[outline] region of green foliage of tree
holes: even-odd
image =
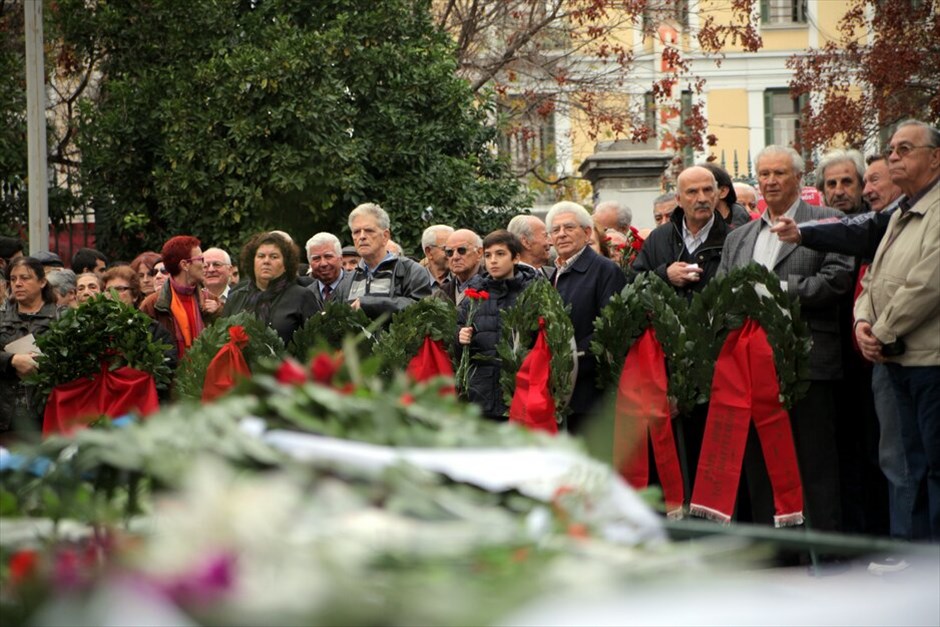
[[[15,4],[9,5],[0,1],[0,235],[19,235],[17,225],[25,223],[26,211],[26,189],[24,181],[27,169],[25,72],[22,27],[22,7]]]
[[[494,131],[486,123],[490,110],[477,104],[466,82],[457,78],[451,41],[432,24],[427,0],[300,2],[296,0],[209,0],[193,3],[159,0],[114,3],[60,0],[57,13],[64,39],[81,52],[98,45],[102,53],[100,93],[84,107],[78,140],[82,153],[82,190],[95,209],[99,246],[120,257],[155,248],[173,234],[191,233],[210,244],[236,249],[250,233],[265,228],[284,228],[302,242],[315,231],[344,232],[347,213],[359,202],[380,202],[392,216],[394,237],[412,252],[428,219],[484,231],[504,223],[527,200],[514,178],[489,150]]]

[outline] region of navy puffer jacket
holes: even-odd
[[[543,275],[529,266],[516,264],[513,278],[505,280],[495,280],[487,274],[473,276],[467,285],[467,289],[486,290],[490,298],[480,304],[473,318],[472,325],[474,330],[469,347],[471,351],[471,368],[469,396],[470,401],[480,406],[483,414],[492,419],[505,420],[507,408],[503,400],[499,382],[501,365],[496,349],[500,338],[501,328],[500,312],[514,305],[519,295],[530,282],[537,280],[545,280]],[[471,299],[464,298],[457,312],[458,330],[466,325]],[[465,347],[457,343],[458,359]]]

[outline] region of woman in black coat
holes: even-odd
[[[286,345],[290,342],[294,332],[303,326],[307,319],[320,308],[312,291],[297,284],[297,270],[299,262],[299,253],[295,245],[277,232],[262,232],[252,237],[242,250],[240,267],[248,279],[231,292],[223,311],[223,317],[244,311],[250,312],[277,332]]]
[[[468,397],[470,401],[480,406],[484,416],[496,420],[506,420],[507,408],[503,400],[499,379],[501,368],[496,349],[501,333],[501,311],[514,305],[519,295],[531,281],[544,279],[543,275],[530,266],[517,263],[521,250],[521,244],[516,236],[504,230],[496,230],[483,240],[485,273],[471,278],[466,289],[482,290],[488,293],[488,299],[480,301],[473,318],[471,326],[466,326],[472,299],[468,297],[463,299],[458,310],[458,352],[470,349],[471,355]]]

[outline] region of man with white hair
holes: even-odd
[[[614,229],[624,234],[628,234],[632,219],[632,212],[630,208],[615,201],[606,201],[600,203],[595,207],[593,215],[594,222],[604,231],[608,229]]]
[[[377,204],[365,203],[359,205],[349,214],[348,223],[360,260],[353,274],[347,299],[354,309],[360,309],[373,320],[384,314],[392,315],[423,298],[431,295],[431,279],[427,270],[418,263],[408,258],[388,252],[387,245],[390,238],[390,221],[387,212]]]
[[[547,278],[551,279],[554,271],[550,264],[551,243],[545,223],[536,216],[529,214],[521,214],[512,218],[507,226],[507,230],[518,238],[522,246],[522,251],[519,258],[521,263],[527,264],[533,268],[542,272]]]
[[[853,214],[865,212],[869,210],[863,196],[865,166],[862,154],[856,150],[833,150],[823,156],[816,170],[817,188],[823,193],[826,205],[839,210],[846,214]]]
[[[808,323],[813,341],[809,362],[809,388],[806,396],[790,409],[790,418],[804,492],[805,510],[814,529],[835,531],[841,528],[840,489],[836,449],[834,415],[836,410],[833,393],[834,383],[843,376],[839,320],[839,304],[852,288],[852,260],[846,256],[819,252],[780,241],[771,229],[779,218],[785,216],[798,222],[843,215],[835,209],[811,206],[801,199],[801,183],[805,165],[801,156],[793,148],[771,145],[763,149],[756,158],[760,189],[768,207],[761,218],[735,228],[725,239],[719,274],[725,273],[734,267],[758,263],[777,274],[785,292],[798,298],[801,308],[801,317]],[[756,522],[770,522],[775,510],[764,464],[752,424],[751,437],[744,457]]]
[[[626,284],[625,275],[615,263],[597,254],[588,244],[594,225],[592,217],[585,208],[575,202],[563,201],[552,206],[545,219],[558,255],[553,283],[569,309],[573,325],[578,356],[578,373],[570,403],[571,413],[568,418],[568,430],[574,433],[580,432],[588,415],[600,396],[596,387],[596,364],[590,352],[590,343],[593,336],[594,321],[613,295],[619,292]]]
[[[733,186],[739,203],[752,215],[757,214],[758,193],[753,186],[743,182],[734,182]]]
[[[231,290],[230,284],[232,265],[230,255],[225,251],[216,247],[207,249],[203,254],[205,271],[204,276],[204,283],[208,292],[206,304],[210,306],[210,301],[217,301],[219,305],[224,305]]]
[[[321,309],[326,302],[334,301],[341,302],[346,300],[352,278],[352,273],[344,271],[342,265],[342,247],[339,239],[333,234],[326,232],[319,232],[314,235],[306,242],[305,247],[307,257],[314,280],[307,288],[313,292]]]
[[[426,266],[436,285],[440,286],[448,271],[448,260],[444,251],[448,237],[454,232],[453,227],[443,224],[436,224],[426,228],[423,232],[421,242],[426,261]]]

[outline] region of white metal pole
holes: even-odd
[[[45,109],[46,105],[42,20],[43,0],[24,0],[27,101],[28,184],[29,226],[29,249],[31,255],[49,248],[47,173],[47,155]]]

